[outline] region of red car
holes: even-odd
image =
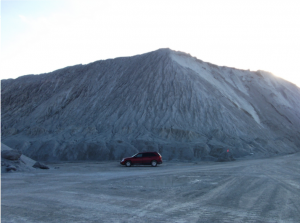
[[[156,164],[162,164],[162,156],[157,152],[142,152],[136,154],[131,157],[127,158],[123,158],[120,162],[120,164],[130,167],[132,165],[151,165],[154,167],[158,165]]]

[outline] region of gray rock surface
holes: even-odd
[[[18,171],[19,172],[29,171],[34,170],[33,165],[36,161],[33,160],[26,156],[22,154],[18,151],[16,151],[2,143],[1,144],[1,173]],[[9,157],[3,154],[13,154],[13,158],[12,160],[10,155]],[[9,158],[11,159],[7,159],[8,158]]]
[[[22,153],[20,151],[16,150],[3,150],[5,151],[1,151],[1,158],[2,158],[10,160],[17,160],[21,157]]]
[[[230,150],[230,157],[237,158],[252,154],[265,157],[296,152],[300,150],[300,88],[265,71],[250,71],[218,66],[204,62],[187,54],[167,49],[161,49],[153,52],[135,56],[98,61],[85,65],[79,65],[68,67],[49,73],[37,75],[29,75],[1,81],[2,105],[1,123],[2,135],[2,142],[34,159],[47,161],[62,160],[116,160],[139,151],[159,151],[164,159],[211,160],[223,159],[227,155],[224,151]]]
[[[38,162],[37,162],[31,167],[37,168],[44,169],[48,169],[50,168],[46,165],[42,163]]]
[[[8,165],[6,168],[6,170],[7,172],[12,171],[16,171],[17,169],[17,167],[12,165]]]

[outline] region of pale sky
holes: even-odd
[[[94,61],[125,56],[131,56],[156,50],[160,48],[168,48],[188,53],[197,58],[217,65],[244,69],[268,71],[300,86],[300,1],[296,0],[197,0],[157,0],[33,0],[1,0],[1,79],[14,78],[28,74],[37,74],[50,72],[68,66],[79,64],[86,64]]]

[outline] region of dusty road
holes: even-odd
[[[226,163],[205,162],[191,163],[183,163],[169,162],[157,167],[123,167],[116,162],[68,163],[52,164],[50,170],[41,170],[29,173],[2,173],[1,208],[1,222],[134,222],[289,222],[300,222],[300,154],[295,154],[282,157],[254,160],[244,160]]]

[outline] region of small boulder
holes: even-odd
[[[20,151],[16,150],[5,150],[1,151],[1,157],[8,160],[18,160],[22,154]]]
[[[16,171],[17,169],[15,166],[11,165],[10,165],[6,167],[6,171],[9,171],[7,172],[12,171]]]
[[[37,162],[32,166],[35,168],[45,169],[49,169],[49,167],[44,164],[40,163],[41,162]]]

